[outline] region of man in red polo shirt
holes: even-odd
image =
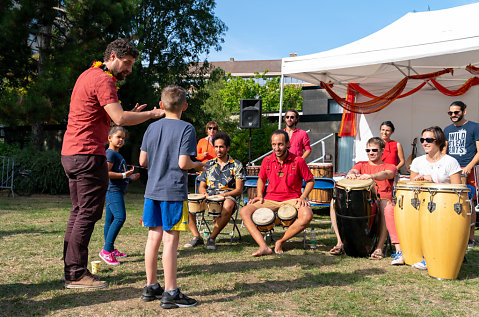
[[[296,128],[299,120],[299,114],[297,110],[293,109],[290,109],[285,113],[284,120],[286,124],[286,128],[284,129],[288,134],[290,142],[289,152],[301,157],[305,160],[311,153],[311,149],[309,137],[306,131]]]
[[[118,125],[135,125],[151,119],[158,119],[164,114],[163,110],[155,108],[150,111],[142,111],[147,105],[136,105],[132,111],[124,111],[118,100],[117,89],[115,85],[116,79],[123,80],[131,71],[139,52],[134,46],[124,39],[119,39],[110,43],[107,47],[104,54],[104,62],[96,62],[79,76],[73,89],[70,105],[67,128],[64,136],[61,154],[61,161],[65,172],[69,180],[69,186],[72,205],[64,239],[64,247],[63,252],[64,260],[65,288],[101,288],[107,286],[106,281],[100,281],[97,276],[92,275],[87,268],[88,262],[88,246],[96,222],[101,218],[109,179],[106,158],[105,146],[108,142],[108,136],[111,120]]]
[[[257,184],[257,197],[250,201],[247,206],[243,207],[240,212],[244,224],[252,236],[259,246],[259,249],[251,256],[259,256],[271,254],[272,250],[267,245],[261,233],[252,220],[252,215],[258,208],[268,208],[276,212],[282,206],[286,204],[294,205],[298,211],[297,219],[290,225],[282,237],[275,244],[275,253],[280,254],[284,253],[282,247],[284,242],[298,234],[308,226],[314,216],[307,200],[308,195],[314,186],[314,179],[304,159],[288,151],[289,143],[289,136],[284,130],[277,130],[272,134],[271,141],[273,153],[262,161]],[[266,196],[263,197],[264,188],[267,181],[269,181]],[[302,191],[303,180],[307,182],[303,192]]]

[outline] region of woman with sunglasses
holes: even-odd
[[[415,158],[410,167],[411,171],[410,175],[410,179],[414,181],[432,181],[436,183],[440,183],[461,184],[461,176],[462,170],[457,160],[443,152],[446,142],[445,136],[441,128],[437,126],[433,126],[422,131],[422,135],[420,141],[426,153],[425,155]],[[425,260],[423,260],[412,265],[418,269],[426,270],[427,266]]]
[[[218,131],[218,125],[215,121],[211,121],[206,124],[206,129],[207,137],[200,139],[197,145],[197,155],[196,159],[204,163],[210,160],[215,158],[216,156],[212,142],[212,138]]]
[[[457,160],[443,152],[446,142],[445,136],[441,128],[437,126],[433,126],[422,131],[422,135],[420,141],[426,153],[425,155],[415,158],[410,167],[411,171],[410,175],[410,179],[414,181],[432,181],[436,183],[442,183],[461,184],[461,179],[460,177],[462,170]]]
[[[386,121],[380,124],[380,135],[385,143],[385,148],[381,160],[385,163],[391,164],[395,165],[398,171],[405,163],[405,161],[403,149],[400,143],[391,139],[391,135],[395,132],[395,127],[391,121]]]

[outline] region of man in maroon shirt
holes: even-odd
[[[298,214],[297,218],[288,228],[282,237],[275,244],[275,253],[280,254],[284,253],[282,247],[284,242],[298,234],[308,226],[314,216],[307,200],[308,195],[314,186],[314,179],[304,159],[291,153],[288,151],[289,141],[289,136],[284,130],[277,130],[272,134],[271,141],[273,153],[262,161],[257,183],[257,197],[250,201],[247,206],[243,207],[240,212],[244,224],[252,236],[259,246],[259,249],[251,256],[259,256],[271,254],[272,250],[267,245],[261,233],[252,220],[252,215],[258,208],[268,208],[276,212],[282,206],[286,204],[294,205],[298,210]],[[269,181],[266,196],[263,197],[264,188],[267,181]],[[303,192],[302,191],[303,180],[307,182]]]
[[[290,144],[289,151],[297,156],[299,156],[305,159],[311,154],[311,150],[310,141],[309,137],[306,131],[296,128],[299,121],[299,114],[297,110],[293,109],[290,109],[285,112],[284,120],[286,124],[286,128],[284,129],[288,134],[290,140]]]
[[[65,288],[101,288],[107,286],[106,282],[91,274],[87,268],[88,262],[88,246],[95,224],[102,216],[105,196],[108,185],[108,170],[106,161],[105,146],[108,142],[108,133],[112,119],[116,125],[135,125],[151,119],[160,118],[165,111],[155,108],[150,111],[141,112],[147,105],[136,105],[132,111],[124,111],[118,100],[115,83],[116,79],[122,80],[132,71],[132,67],[139,53],[137,49],[126,40],[119,39],[112,42],[107,46],[104,56],[104,63],[96,62],[93,66],[82,73],[78,79],[72,92],[67,129],[64,136],[61,161],[68,179],[72,206],[65,234],[63,255],[64,259]]]

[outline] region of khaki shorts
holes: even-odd
[[[294,206],[297,199],[292,199],[284,201],[279,202],[271,200],[266,200],[266,198],[262,204],[259,202],[254,203],[253,206],[257,208],[268,208],[274,211],[275,212],[282,206],[287,204],[292,205]]]

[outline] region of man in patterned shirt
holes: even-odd
[[[228,155],[230,147],[230,136],[224,132],[218,132],[213,136],[212,141],[216,155],[216,158],[206,162],[206,171],[201,173],[198,179],[200,182],[199,193],[207,196],[218,195],[225,197],[222,208],[221,215],[216,219],[214,228],[206,243],[206,248],[212,250],[216,250],[215,239],[221,231],[228,223],[237,204],[236,198],[243,192],[243,184],[245,179],[245,175],[242,163]],[[194,213],[189,213],[189,228],[194,236],[192,240],[183,247],[190,248],[204,244],[203,240],[200,236],[196,223],[196,217]]]

